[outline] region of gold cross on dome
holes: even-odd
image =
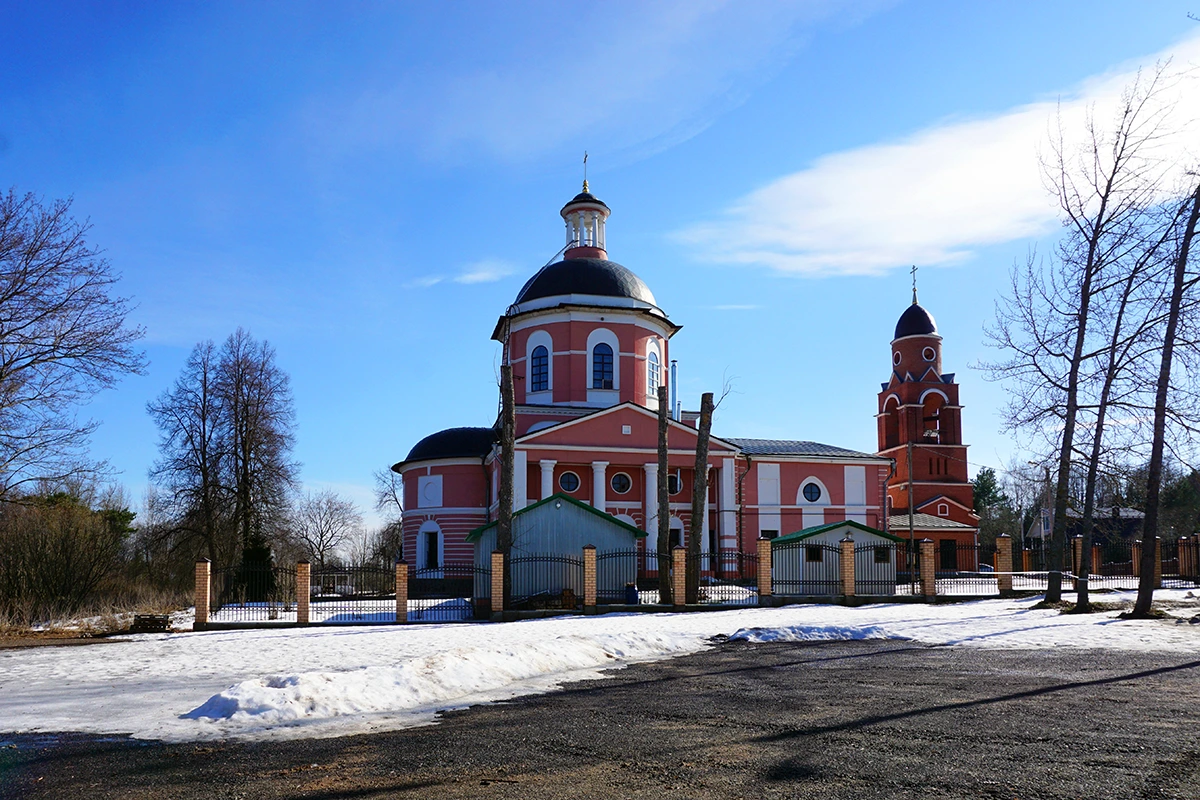
[[[913,297],[912,302],[914,305],[918,303],[917,296],[917,283],[916,276],[918,268],[916,265],[913,265],[910,270],[912,277],[912,289]]]

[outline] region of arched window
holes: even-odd
[[[655,395],[661,382],[661,367],[658,355],[653,351],[649,351],[647,359],[647,392],[651,395]]]
[[[606,343],[601,342],[593,348],[593,366],[592,389],[613,389],[614,361],[612,348]]]
[[[530,380],[529,391],[536,392],[549,390],[549,355],[546,347],[539,345],[533,349],[530,361]]]
[[[417,543],[417,570],[440,570],[442,565],[444,543],[441,530],[435,521],[430,520],[423,523],[418,533]]]

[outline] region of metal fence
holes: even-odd
[[[840,552],[838,546],[833,544],[813,543],[802,540],[797,542],[788,542],[772,547],[772,593],[777,596],[834,596],[841,592],[839,576]]]
[[[310,580],[310,622],[330,624],[358,624],[396,622],[395,569],[388,567],[361,565],[318,569],[313,571]]]
[[[574,609],[583,602],[583,557],[555,553],[521,555],[509,558],[508,564],[512,607],[517,608],[557,608]]]
[[[448,563],[436,568],[422,569],[410,571],[408,586],[407,621],[412,623],[427,622],[456,622],[485,618],[490,609],[490,569],[470,563]]]
[[[213,570],[211,574],[211,592],[209,621],[213,623],[258,623],[277,624],[297,622],[296,587],[296,572],[294,568],[255,564],[242,564]]]
[[[935,551],[935,590],[937,595],[965,595],[976,596],[999,595],[999,587],[994,568],[994,550],[974,544],[958,543],[952,540],[942,540]]]
[[[597,571],[597,604],[614,604],[656,603],[658,599],[659,582],[656,553],[631,549],[598,552],[596,557]],[[653,571],[647,569],[647,558],[651,561]]]
[[[910,548],[908,542],[857,544],[854,549],[855,571],[855,593],[859,595],[882,596],[919,594],[919,582],[918,551]]]
[[[695,570],[698,574],[697,602],[704,604],[745,605],[757,605],[759,596],[757,582],[758,558],[757,553],[750,553],[737,550],[721,550],[690,555],[686,561],[688,572]]]

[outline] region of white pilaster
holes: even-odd
[[[718,479],[719,487],[718,510],[719,516],[718,531],[720,548],[725,549],[739,549],[737,539],[737,513],[735,496],[735,458],[723,458]]]
[[[658,463],[646,463],[644,466],[645,482],[644,509],[645,529],[649,536],[651,541],[656,541],[657,529]]]
[[[606,477],[605,472],[609,462],[599,461],[593,461],[592,466],[593,481],[592,502],[593,507],[601,511],[606,511]]]
[[[541,492],[539,500],[543,500],[548,498],[554,493],[553,472],[555,466],[557,462],[554,460],[543,459],[538,462],[541,470]]]
[[[515,511],[528,506],[528,489],[527,485],[528,469],[528,455],[526,451],[516,450],[514,454],[514,482],[513,505]]]

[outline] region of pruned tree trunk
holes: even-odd
[[[511,599],[511,576],[509,572],[509,564],[513,541],[512,531],[515,439],[515,404],[512,366],[506,363],[501,366],[501,415],[499,503],[497,523],[497,548],[504,556],[504,607],[508,609]]]
[[[1152,606],[1155,577],[1156,540],[1158,535],[1159,510],[1163,468],[1167,406],[1173,358],[1179,324],[1180,311],[1186,291],[1191,284],[1187,279],[1187,266],[1200,215],[1200,183],[1190,198],[1191,207],[1182,232],[1174,266],[1168,315],[1163,339],[1159,373],[1156,386],[1151,454],[1147,472],[1146,501],[1138,596],[1132,612],[1132,616],[1148,616]]]
[[[658,466],[657,501],[657,558],[660,604],[673,605],[672,583],[670,577],[672,558],[670,543],[670,522],[668,480],[669,480],[668,439],[669,422],[668,393],[666,384],[658,386],[658,446],[657,450]]]
[[[711,425],[714,406],[712,393],[702,394],[696,450],[691,508],[687,546],[686,602],[692,604],[699,602],[699,585],[701,561],[701,547],[705,516],[707,515],[708,475],[707,465]]]

